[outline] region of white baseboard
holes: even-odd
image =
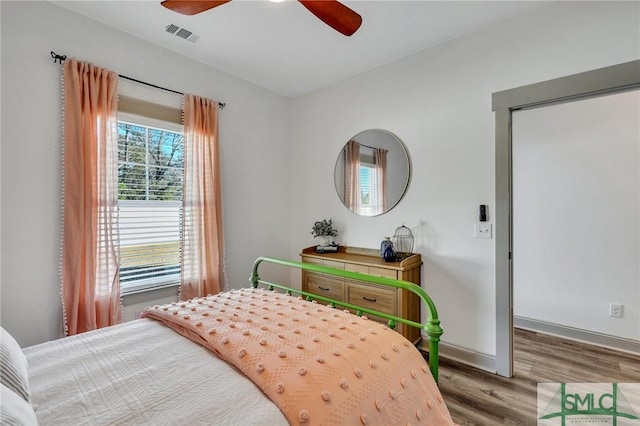
[[[449,359],[486,371],[493,373],[496,373],[495,360],[495,356],[489,355],[471,350],[463,347],[448,343],[440,342],[439,347],[439,357]],[[428,340],[424,337],[418,346],[418,348],[423,352],[428,353]]]
[[[630,352],[636,354],[640,353],[640,341],[624,338],[566,326],[518,316],[514,316],[514,326],[520,328],[528,330],[557,336],[572,340],[588,343],[621,351]]]
[[[557,336],[568,339],[596,345],[622,351],[636,354],[640,354],[640,341],[613,336],[595,332],[546,322],[522,317],[514,316],[514,327]],[[460,346],[443,342],[440,342],[439,349],[440,357],[453,360],[492,373],[496,373],[495,356],[482,353]],[[418,348],[423,352],[428,353],[428,341],[424,335],[422,341],[418,344]]]

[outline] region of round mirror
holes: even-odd
[[[410,176],[410,161],[408,152],[400,139],[389,131],[378,129],[370,129],[359,133],[350,139],[340,152],[335,166],[334,177],[337,194],[345,206],[354,213],[364,216],[375,216],[385,213],[394,207],[402,198],[409,184]]]

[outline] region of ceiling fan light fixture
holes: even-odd
[[[327,25],[346,36],[350,36],[357,31],[362,23],[362,18],[358,13],[336,0],[298,0],[299,3]],[[230,2],[232,0],[165,0],[160,3],[165,7],[175,12],[185,15],[194,15]],[[269,0],[273,2],[285,1],[283,0]]]

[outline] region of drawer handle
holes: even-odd
[[[366,301],[371,302],[377,302],[377,299],[371,299],[364,296],[363,295],[363,299]]]
[[[323,287],[319,286],[318,288],[320,289],[318,290],[329,291],[331,290],[328,288]]]

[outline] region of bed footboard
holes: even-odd
[[[422,288],[414,283],[383,277],[372,276],[359,273],[341,270],[313,264],[268,257],[258,257],[254,263],[250,280],[251,287],[256,288],[260,285],[264,285],[270,290],[280,289],[289,294],[298,294],[309,300],[317,300],[325,302],[334,307],[341,307],[356,311],[357,315],[369,314],[386,319],[390,328],[395,328],[396,323],[401,323],[424,330],[429,339],[429,366],[435,381],[438,382],[439,353],[438,349],[440,338],[443,332],[434,302]],[[263,280],[259,276],[258,270],[259,266],[263,262],[336,276],[353,279],[406,290],[414,293],[426,304],[428,311],[427,322],[423,324],[371,309],[306,292]]]

